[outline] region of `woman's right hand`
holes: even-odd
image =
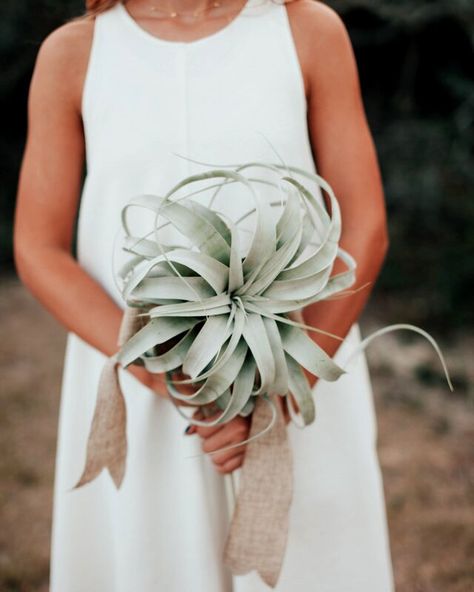
[[[125,368],[140,381],[140,382],[160,396],[170,400],[171,398],[166,384],[165,373],[150,373],[145,367],[132,364]],[[191,395],[198,389],[191,384],[185,384],[183,385],[179,385],[179,391],[183,394],[187,394]],[[189,407],[196,407],[196,405],[175,398],[174,400],[177,405]],[[173,378],[177,380],[181,380],[189,377],[178,371],[173,373]]]

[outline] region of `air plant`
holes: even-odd
[[[140,360],[150,372],[166,372],[169,392],[172,398],[201,406],[213,403],[222,411],[212,422],[189,418],[176,406],[179,413],[196,425],[215,425],[252,412],[256,396],[261,396],[274,408],[269,395],[294,396],[304,428],[315,420],[315,400],[302,367],[323,380],[334,381],[346,372],[309,336],[309,332],[327,332],[295,320],[295,313],[320,300],[351,293],[347,290],[355,281],[356,261],[340,246],[341,218],[339,204],[330,185],[319,175],[288,165],[248,162],[229,169],[219,168],[186,177],[163,196],[145,194],[134,197],[122,209],[122,224],[125,232],[124,249],[133,256],[120,270],[123,296],[129,307],[148,308],[140,314],[148,321],[121,349],[117,358],[123,367]],[[226,183],[237,183],[253,197],[254,207],[234,222],[217,210],[191,199],[195,192],[173,200],[180,189],[204,180],[221,182],[210,186],[218,193]],[[146,208],[155,218],[153,238],[133,236],[127,221],[131,208]],[[159,230],[169,223],[191,242],[192,248],[163,244]],[[366,338],[357,351],[382,332],[402,328],[412,329],[424,335],[436,349],[451,387],[444,359],[434,339],[418,327],[400,324],[386,327]],[[241,253],[239,224],[249,216],[255,216],[253,235],[247,253]],[[331,208],[330,214],[320,200],[295,175],[314,181],[329,197]],[[275,201],[268,202],[259,196],[259,183],[275,187]],[[276,175],[276,180],[245,175],[247,169],[264,169]],[[345,263],[347,270],[331,277],[333,265],[338,256]],[[197,389],[192,395],[180,393],[178,384],[195,384]],[[178,370],[189,378],[173,381],[172,372]],[[280,206],[281,213],[276,222],[271,210]],[[291,419],[296,423],[297,415],[289,403]],[[272,421],[267,430],[273,426],[277,412],[273,409]],[[162,353],[156,354],[155,346],[161,346]],[[173,338],[172,347],[165,347]]]

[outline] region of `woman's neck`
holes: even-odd
[[[125,0],[128,9],[140,14],[147,13],[151,16],[161,17],[175,13],[180,16],[187,17],[196,20],[214,13],[216,17],[232,13],[242,7],[242,1],[230,0],[190,0]],[[198,16],[193,16],[193,12],[197,12]]]

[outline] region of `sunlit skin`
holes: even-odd
[[[72,253],[74,221],[78,210],[85,153],[84,133],[80,108],[83,86],[92,39],[93,20],[88,19],[62,25],[47,36],[39,48],[29,91],[27,139],[19,178],[14,230],[14,252],[17,271],[23,283],[36,298],[65,328],[108,356],[115,352],[122,311],[100,285],[75,260]],[[305,87],[308,109],[308,130],[317,170],[331,184],[340,203],[343,223],[341,246],[351,253],[357,261],[357,281],[353,288],[369,285],[347,298],[317,303],[303,309],[304,321],[344,338],[366,304],[385,257],[388,245],[385,203],[377,158],[362,100],[356,63],[346,28],[335,11],[316,0],[294,0],[287,8]],[[244,4],[229,0],[226,16],[164,19],[147,10],[143,0],[128,0],[127,9],[142,27],[162,38],[188,41],[205,36],[225,26]],[[240,443],[249,436],[250,419],[239,416],[226,425],[211,427],[192,427],[189,437],[200,436],[202,450],[211,452],[231,443]],[[242,465],[246,444],[210,457],[219,473],[229,473]],[[130,366],[126,370],[159,396],[169,398],[162,375],[151,374],[142,367]],[[202,0],[170,0],[155,3],[160,6],[184,12],[202,8],[206,3]],[[309,335],[333,357],[341,342],[310,331]],[[304,370],[312,386],[318,378]],[[334,274],[344,270],[343,264],[336,262]],[[284,406],[285,421],[289,421],[288,411]],[[182,392],[193,393],[192,386]]]

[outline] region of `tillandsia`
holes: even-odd
[[[146,310],[139,313],[145,323],[120,349],[116,358],[124,368],[133,363],[143,364],[151,373],[165,373],[171,398],[201,407],[214,402],[221,411],[213,421],[190,418],[176,405],[177,411],[192,424],[209,426],[227,422],[239,414],[245,416],[252,412],[258,395],[273,408],[271,422],[256,438],[272,428],[277,413],[269,395],[293,396],[298,408],[297,413],[289,400],[287,406],[292,420],[299,428],[311,424],[316,417],[314,397],[303,368],[323,380],[334,381],[346,372],[310,337],[310,332],[326,332],[297,320],[296,315],[305,307],[321,300],[348,295],[356,277],[356,261],[339,244],[342,226],[340,207],[331,186],[321,176],[284,163],[248,162],[224,166],[185,177],[163,196],[144,194],[131,198],[122,209],[123,249],[131,256],[119,272],[123,297],[128,306]],[[237,184],[253,199],[253,206],[235,221],[211,205],[216,196],[229,183]],[[418,332],[430,341],[438,354],[451,390],[452,386],[443,356],[435,340],[425,331],[413,325],[397,324],[382,328],[362,341],[354,354],[363,349],[375,337],[388,331],[405,328]],[[134,236],[129,224],[129,216],[132,208],[145,208],[154,219],[153,230],[145,236]],[[163,243],[160,231],[169,224],[188,240],[187,246]],[[251,215],[254,219],[252,235],[247,249],[243,253],[240,224]],[[316,192],[309,190],[304,180],[314,182],[329,198],[330,212]],[[208,207],[192,197],[210,190],[215,192]],[[347,271],[330,276],[336,257],[344,262]],[[270,187],[274,197],[268,201],[260,196],[260,186]],[[193,394],[180,393],[179,384],[193,384],[197,388]],[[181,191],[204,181],[212,183],[178,197]],[[175,371],[188,377],[181,380],[172,379]],[[277,218],[271,211],[280,208]]]

